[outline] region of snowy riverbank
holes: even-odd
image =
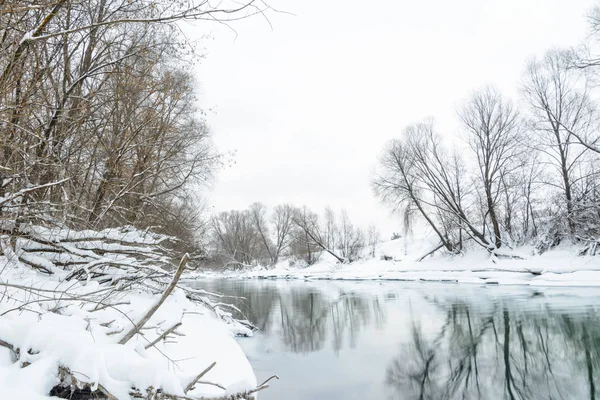
[[[443,254],[436,254],[421,261],[417,261],[421,255],[427,253],[429,242],[411,243],[406,256],[401,240],[380,243],[375,252],[375,257],[364,257],[360,260],[346,264],[337,263],[333,258],[323,255],[320,261],[308,267],[298,267],[286,260],[272,267],[259,266],[245,271],[207,272],[201,275],[205,277],[219,276],[241,278],[274,279],[345,280],[388,280],[448,282],[486,284],[534,285],[543,286],[600,286],[600,256],[578,256],[578,249],[571,247],[556,248],[540,255],[534,255],[531,248],[523,248],[509,252],[514,258],[492,258],[486,251],[477,249],[469,251],[464,255],[450,256]]]
[[[181,288],[176,288],[140,330],[141,334],[136,334],[124,344],[119,343],[123,337],[161,298],[161,294],[152,291],[100,284],[94,281],[78,281],[64,279],[67,273],[43,274],[4,256],[0,257],[0,398],[37,400],[60,397],[69,398],[75,388],[82,395],[94,390],[98,398],[117,399],[143,398],[170,399],[219,398],[223,396],[254,390],[257,386],[256,377],[246,357],[235,339],[235,335],[251,335],[251,330],[233,320],[225,318],[209,306],[189,299]],[[214,363],[213,367],[195,383],[200,373]]]

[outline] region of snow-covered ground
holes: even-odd
[[[318,262],[308,267],[298,267],[297,264],[285,259],[273,267],[258,266],[249,270],[239,272],[229,271],[215,273],[205,272],[202,276],[213,276],[217,274],[221,276],[247,278],[290,279],[365,280],[445,281],[468,283],[531,285],[552,286],[600,286],[600,256],[577,256],[578,250],[575,246],[565,246],[556,248],[539,255],[534,254],[533,248],[527,247],[511,250],[510,255],[516,258],[500,257],[490,257],[489,253],[482,249],[471,249],[463,255],[451,256],[438,252],[420,261],[417,260],[434,248],[435,244],[425,238],[412,239],[406,246],[403,240],[399,239],[382,243],[376,247],[375,256],[364,255],[361,259],[351,263],[341,264],[328,254],[323,254]]]
[[[234,322],[226,323],[207,306],[188,300],[183,290],[177,288],[145,325],[141,335],[137,334],[125,344],[118,343],[123,336],[157,301],[160,295],[143,290],[128,289],[110,297],[110,306],[106,306],[108,294],[115,288],[91,280],[81,282],[65,279],[66,272],[49,275],[38,272],[20,262],[0,255],[0,399],[49,399],[51,390],[61,381],[76,382],[93,390],[98,388],[120,400],[134,398],[130,395],[137,390],[146,397],[148,388],[160,389],[166,393],[183,398],[218,397],[256,388],[256,377],[246,357],[234,338],[236,334],[252,334],[242,325]],[[215,366],[192,388],[187,387],[199,374],[216,361]],[[182,323],[166,339],[151,343],[177,323]]]

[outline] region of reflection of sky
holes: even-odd
[[[333,399],[342,397],[346,398],[369,399],[373,394],[381,391],[382,378],[385,372],[385,363],[381,359],[394,352],[395,346],[391,344],[387,346],[379,346],[379,352],[359,350],[342,350],[336,355],[329,347],[320,351],[307,354],[297,354],[284,352],[265,354],[248,354],[259,380],[276,373],[280,376],[281,380],[275,383],[266,391],[261,394],[260,399]],[[252,341],[244,339],[241,346],[247,350],[244,342]]]
[[[415,369],[414,349],[413,322],[417,325],[429,349],[434,349],[438,362],[437,375],[447,373],[448,364],[470,347],[452,340],[464,340],[465,328],[464,307],[468,308],[475,330],[494,315],[498,339],[489,328],[478,350],[479,365],[489,398],[504,398],[503,386],[497,382],[504,377],[504,365],[502,359],[503,309],[509,310],[512,330],[520,323],[535,348],[536,330],[541,326],[544,330],[548,319],[554,357],[562,364],[554,366],[554,373],[570,374],[569,368],[585,369],[582,350],[567,344],[566,334],[557,311],[573,315],[583,322],[582,313],[600,311],[600,294],[584,289],[536,289],[524,287],[479,287],[474,285],[353,282],[295,282],[225,281],[209,288],[231,294],[232,289],[247,297],[248,307],[258,304],[265,307],[270,321],[266,332],[259,332],[252,338],[239,339],[255,371],[259,382],[276,373],[282,380],[272,382],[272,386],[260,394],[260,399],[387,399],[390,394],[390,386],[385,384],[386,374],[393,362],[399,362],[402,368]],[[339,325],[346,329],[342,346],[337,352],[334,343],[334,323],[330,313],[325,313],[323,325],[316,334],[311,331],[309,311],[314,309],[319,316],[323,310],[331,310],[331,304],[341,304],[350,310],[351,321],[342,319]],[[303,347],[295,354],[293,339],[288,338],[281,319],[281,307],[285,308],[297,336],[304,340],[313,339],[318,345]],[[580,379],[575,383],[569,383],[568,376],[558,377],[565,393],[586,393],[585,370],[579,370]],[[546,385],[544,371],[535,350],[529,357],[530,376],[541,385]],[[455,306],[460,310],[455,325],[445,326],[447,334],[442,342],[436,342],[444,324],[448,322],[449,310]],[[398,398],[417,399],[409,387],[400,386]],[[354,323],[355,333],[354,347],[350,345],[348,322]],[[379,324],[373,315],[364,315],[373,312],[377,299],[381,307]],[[512,333],[512,346],[518,351],[517,334]],[[516,355],[514,369],[521,367]],[[576,323],[574,335],[582,335],[578,330]],[[451,336],[462,329],[462,336]],[[256,314],[266,315],[255,308]],[[268,295],[271,302],[263,301]],[[560,346],[571,347],[563,351]]]

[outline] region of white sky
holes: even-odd
[[[215,144],[220,151],[236,151],[235,164],[221,171],[209,198],[214,211],[243,209],[256,200],[271,206],[285,202],[307,206],[319,212],[328,204],[337,210],[345,207],[355,222],[365,226],[371,222],[377,223],[385,237],[400,229],[400,222],[371,194],[370,179],[379,154],[387,140],[398,136],[403,127],[430,115],[435,117],[441,130],[452,134],[456,132],[455,109],[473,90],[492,83],[514,98],[526,61],[550,48],[577,45],[587,34],[586,13],[597,3],[592,0],[386,0],[267,0],[273,6],[296,15],[269,14],[273,30],[265,20],[259,17],[233,24],[238,36],[223,26],[211,25],[213,39],[204,42],[208,55],[198,68],[199,92],[202,108],[214,110],[207,115]],[[206,26],[196,29],[199,37]]]

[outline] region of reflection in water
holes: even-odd
[[[199,282],[204,288],[245,299],[228,297],[223,302],[233,302],[261,331],[255,338],[239,341],[245,348],[260,380],[276,373],[283,378],[261,395],[261,399],[314,400],[334,399],[447,400],[495,399],[518,400],[577,399],[600,400],[600,297],[596,291],[577,289],[545,289],[539,292],[526,288],[491,288],[463,285],[407,284],[395,283],[304,282],[229,280]]]
[[[202,286],[229,296],[226,301],[233,302],[260,331],[280,332],[282,342],[288,350],[297,353],[308,353],[321,350],[329,342],[333,350],[337,352],[345,346],[354,347],[359,333],[364,326],[373,324],[378,327],[384,326],[385,312],[380,298],[374,295],[370,296],[360,295],[351,291],[342,291],[338,290],[328,293],[318,290],[309,290],[301,286],[292,286],[280,291],[275,285],[246,281],[232,281],[218,280],[206,283]]]
[[[444,306],[445,319],[440,331],[428,340],[416,319],[412,321],[411,337],[387,368],[385,381],[391,392],[390,399],[526,399],[600,399],[599,381],[600,361],[600,314],[594,309],[573,315],[548,309],[526,312],[513,311],[506,305],[498,304],[492,311],[481,312],[464,302],[455,302]]]

